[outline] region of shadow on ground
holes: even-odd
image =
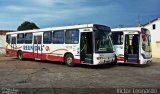
[[[118,66],[112,63],[107,63],[109,64],[96,65],[92,65],[80,64],[76,64],[74,68],[78,67],[83,68],[96,69],[102,69],[109,68],[116,67]],[[62,62],[50,61],[44,60],[40,60],[28,59],[24,59],[20,61],[31,61],[32,63],[36,62],[37,63],[41,63],[54,64],[62,66],[64,66],[68,67],[67,64],[66,66],[64,62]],[[11,58],[13,59],[8,61],[15,61],[19,59],[16,58]]]
[[[144,68],[149,67],[154,65],[154,63],[144,64],[144,65],[130,64],[119,63],[117,64],[109,63],[107,64],[97,65],[93,65],[79,64],[75,65],[74,69],[75,68],[78,67],[82,68],[95,69],[104,69],[108,68],[106,69],[120,66],[122,66],[126,67],[124,66],[129,67],[135,67]],[[28,59],[24,59],[21,61],[31,61],[33,63],[34,62],[41,63],[54,64],[62,66],[66,66],[66,67],[68,66],[64,64],[66,63],[62,62],[50,61],[44,60],[40,60]],[[14,61],[19,59],[16,58],[11,58],[13,59],[8,61]]]

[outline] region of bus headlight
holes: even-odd
[[[103,57],[97,57],[97,60],[104,59]]]
[[[100,57],[97,57],[97,60],[100,60]]]

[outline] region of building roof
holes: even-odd
[[[0,30],[0,32],[11,32],[16,30]]]
[[[160,17],[159,17],[155,19],[148,22],[148,23],[142,25],[145,26],[158,20],[160,20]]]
[[[15,30],[0,30],[0,35],[6,35],[7,32],[13,32]]]

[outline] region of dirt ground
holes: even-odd
[[[126,65],[112,65],[112,64],[97,66],[82,65],[78,65],[75,67],[69,67],[65,65],[62,63],[50,61],[40,61],[28,60],[28,59],[21,61],[15,58],[7,57],[0,57],[0,87],[3,88],[160,88],[160,59],[157,59],[153,58],[153,62],[149,64],[144,66]]]

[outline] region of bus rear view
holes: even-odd
[[[151,62],[152,61],[151,57],[152,59],[151,50],[151,38],[149,30],[145,28],[138,27],[135,27],[131,28],[122,28],[112,29],[112,38],[116,53],[117,58],[117,62],[119,63],[123,63],[138,64],[146,64]]]

